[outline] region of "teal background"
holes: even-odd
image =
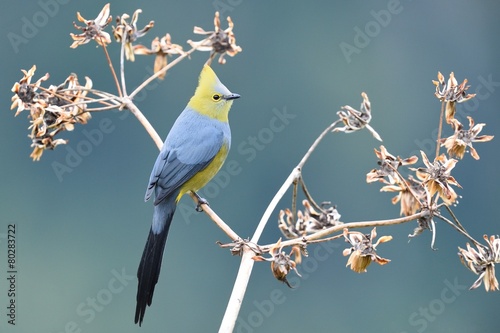
[[[475,101],[460,106],[458,119],[466,124],[466,114],[488,124],[481,133],[497,136],[492,142],[474,145],[482,159],[475,162],[468,154],[452,172],[463,188],[457,190],[462,197],[454,212],[475,238],[499,233],[498,206],[499,118],[500,83],[484,88],[484,80],[500,82],[498,1],[401,1],[397,13],[380,26],[372,15],[386,9],[393,1],[273,1],[220,0],[212,1],[115,1],[110,4],[113,17],[140,8],[139,27],[155,19],[155,28],[139,42],[149,47],[152,38],[170,32],[174,42],[189,48],[185,40],[201,38],[191,32],[195,24],[212,31],[215,6],[221,11],[224,28],[227,14],[234,18],[237,41],[244,51],[213,69],[230,90],[241,94],[230,114],[234,142],[228,159],[239,165],[238,174],[211,184],[206,196],[214,210],[243,237],[251,236],[267,204],[319,133],[334,120],[341,105],[360,106],[360,92],[367,92],[373,107],[372,126],[379,132],[389,152],[406,158],[422,149],[433,156],[432,138],[437,127],[440,106],[431,83],[439,70],[447,77],[452,70],[459,81],[468,78],[472,93],[483,84]],[[174,219],[152,307],[148,308],[142,328],[134,324],[136,271],[150,225],[153,204],[143,202],[144,189],[158,150],[136,119],[125,112],[96,113],[88,125],[63,134],[70,144],[45,152],[40,162],[31,162],[27,111],[15,118],[10,108],[11,86],[22,77],[20,70],[37,65],[36,79],[49,71],[49,84],[58,84],[74,71],[83,83],[85,75],[91,77],[97,89],[115,91],[102,50],[91,43],[75,50],[69,48],[77,10],[86,18],[95,18],[106,1],[13,1],[0,12],[1,61],[0,100],[0,178],[0,332],[213,332],[218,330],[240,261],[215,245],[216,240],[229,241],[204,214],[194,213],[191,198],[181,200],[182,210]],[[310,257],[298,268],[304,278],[289,277],[296,288],[291,290],[273,278],[267,263],[256,263],[235,332],[495,332],[499,325],[500,294],[466,290],[477,278],[458,261],[457,246],[465,247],[466,239],[438,220],[436,250],[430,249],[431,234],[427,232],[407,243],[416,222],[378,229],[378,235],[392,235],[395,239],[379,246],[379,255],[393,260],[386,266],[371,265],[365,275],[346,270],[342,250],[347,246],[342,240],[326,248],[310,246]],[[317,201],[334,201],[345,222],[396,218],[400,207],[391,205],[392,194],[379,193],[380,184],[365,184],[365,174],[377,165],[373,149],[380,146],[366,130],[352,134],[329,135],[320,145],[304,168],[304,178]],[[137,98],[137,104],[163,138],[195,89],[198,74],[209,53],[197,52],[172,69],[164,81],[156,82]],[[17,260],[17,326],[7,325],[6,241],[7,224],[16,224]],[[111,123],[113,129],[60,181],[53,169],[53,162],[65,163],[69,151],[88,139],[83,132],[97,130],[101,121]],[[135,63],[126,63],[127,83],[130,91],[150,74],[154,58],[138,56]],[[347,60],[340,47],[342,42],[355,46],[356,26],[363,31],[368,24],[374,35]],[[17,47],[10,42],[8,33],[23,36],[25,21],[38,22],[37,31]],[[263,244],[276,241],[281,235],[276,225],[277,210],[260,240]],[[276,131],[269,130],[277,111],[295,116]],[[108,49],[118,67],[118,43]],[[277,208],[290,207],[290,192]],[[259,149],[251,148],[252,137],[258,137]]]

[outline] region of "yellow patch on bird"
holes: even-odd
[[[227,144],[224,144],[214,158],[210,164],[187,181],[181,186],[179,194],[176,199],[176,202],[178,202],[182,196],[186,193],[190,191],[198,191],[208,183],[217,173],[221,168],[228,154],[229,150]]]
[[[214,87],[219,80],[217,76],[210,66],[206,65],[204,65],[199,77],[198,87],[197,88],[195,94],[199,92],[199,93],[204,95],[206,94],[210,95],[210,94],[214,88]]]
[[[219,80],[215,73],[210,66],[205,65],[199,76],[199,82],[195,92],[188,104],[188,107],[211,118],[224,122],[228,122],[228,114],[233,101],[220,98],[225,94],[230,92]],[[217,95],[218,99],[214,99],[215,95]]]

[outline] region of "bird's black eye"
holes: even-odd
[[[212,97],[213,101],[219,101],[221,99],[221,95],[219,94],[214,94]]]

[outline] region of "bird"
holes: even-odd
[[[152,223],[137,272],[138,286],[136,301],[135,323],[142,324],[147,306],[151,306],[154,290],[159,278],[163,254],[170,225],[172,221],[177,204],[183,195],[190,192],[194,193],[203,187],[217,174],[227,157],[231,143],[231,133],[228,121],[228,114],[234,100],[241,96],[230,91],[220,81],[211,67],[205,64],[200,74],[197,88],[185,108],[175,121],[166,138],[154,165],[150,176],[145,196],[147,202],[154,193],[154,209]],[[201,203],[207,203],[201,197]]]

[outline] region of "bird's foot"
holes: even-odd
[[[209,202],[205,199],[201,197],[197,194],[195,193],[196,196],[198,200],[198,203],[195,209],[197,212],[201,212],[204,210],[201,207],[201,205],[205,204],[209,206]]]

